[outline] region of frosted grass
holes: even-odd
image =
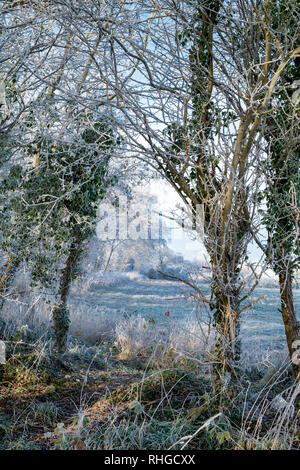
[[[139,331],[144,339],[143,344],[148,344],[150,331],[144,332],[139,326],[143,321],[148,322],[152,319],[156,322],[156,328],[163,325],[168,329],[172,324],[175,331],[178,324],[180,329],[185,322],[195,325],[195,331],[199,330],[199,324],[208,329],[209,319],[206,310],[201,311],[197,318],[194,304],[189,295],[192,291],[189,287],[177,282],[166,280],[151,280],[141,277],[125,283],[120,282],[113,285],[88,290],[84,289],[81,294],[75,293],[70,298],[70,304],[84,304],[96,309],[99,305],[111,313],[125,312],[130,316],[137,317],[142,320],[132,320],[131,328]],[[287,354],[284,328],[280,311],[280,302],[279,289],[261,287],[256,289],[252,299],[265,296],[261,301],[244,311],[240,320],[243,357],[243,362],[256,363],[260,362],[271,363],[283,357]],[[298,319],[300,320],[300,290],[294,290],[294,299]],[[184,350],[183,342],[188,343],[186,335],[183,333],[177,336],[177,342],[181,345],[177,349]],[[209,295],[208,284],[202,284],[202,290]],[[143,348],[137,340],[135,349],[140,352]],[[127,331],[129,336],[129,330],[124,327],[123,332]],[[129,337],[128,342],[134,343]],[[120,339],[120,344],[126,343]],[[170,322],[166,322],[166,316]]]
[[[89,274],[74,281],[68,301],[71,319],[70,334],[94,343],[108,340],[115,341],[123,357],[138,354],[147,355],[152,350],[176,351],[176,355],[189,357],[207,350],[212,341],[207,310],[202,310],[196,315],[195,305],[189,296],[192,290],[181,283],[167,280],[151,280],[136,272],[124,273],[107,273]],[[279,309],[280,305],[279,290],[270,288],[257,288],[253,298],[265,295],[263,300],[243,312],[241,319],[241,331],[243,362],[255,363],[262,362],[268,364],[286,354],[285,334]],[[20,329],[35,332],[39,331],[44,334],[51,329],[51,308],[54,298],[49,296],[48,303],[36,292],[28,290],[25,276],[19,275],[14,286],[15,292],[4,305],[3,316],[5,320],[11,320],[9,328]],[[294,290],[294,297],[297,315],[300,320],[300,290]],[[200,287],[209,295],[207,283]]]

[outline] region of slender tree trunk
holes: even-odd
[[[4,296],[7,291],[13,282],[17,270],[20,264],[20,260],[12,255],[9,255],[8,260],[6,264],[2,275],[0,279],[0,315],[6,298]],[[0,336],[2,335],[5,327],[5,321],[0,317]]]
[[[291,364],[296,383],[296,387],[298,387],[298,394],[295,401],[295,411],[294,415],[297,425],[297,434],[299,439],[300,433],[300,365],[298,361],[293,358],[293,356],[296,350],[293,346],[295,341],[300,339],[299,323],[296,317],[293,300],[292,285],[292,279],[291,274],[287,268],[281,271],[279,275],[279,279],[281,302],[281,311],[284,325]]]
[[[59,294],[60,300],[54,305],[52,313],[54,327],[56,340],[56,347],[59,353],[62,354],[66,352],[67,337],[70,321],[69,316],[69,312],[67,308],[67,299],[71,283],[78,258],[81,248],[82,239],[79,227],[76,224],[73,229],[73,235],[68,256],[64,267],[61,273],[59,288]]]
[[[300,364],[296,364],[296,361],[293,361],[293,355],[295,351],[294,347],[294,342],[298,339],[300,339],[299,325],[297,321],[293,300],[292,285],[292,281],[291,274],[287,269],[283,269],[279,275],[279,279],[281,302],[281,310],[286,336],[287,343],[293,371],[296,380],[299,379]]]

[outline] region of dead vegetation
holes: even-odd
[[[202,367],[186,359],[158,366],[149,357],[137,356],[131,359],[120,359],[120,352],[111,342],[92,346],[74,339],[70,339],[68,352],[63,359],[53,352],[51,338],[48,342],[37,340],[34,342],[7,340],[7,362],[1,366],[0,409],[0,449],[134,449],[209,449],[242,449],[297,448],[298,444],[293,427],[293,383],[290,370],[285,367],[273,371],[253,369],[244,372],[238,391],[232,399],[229,391],[221,414],[218,397],[213,395],[210,378]]]

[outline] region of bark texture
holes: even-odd
[[[73,229],[73,235],[68,256],[64,267],[61,273],[59,288],[59,301],[54,306],[52,313],[53,323],[54,327],[57,351],[61,354],[65,353],[67,345],[67,337],[70,323],[69,312],[67,308],[67,299],[74,272],[81,248],[81,238],[80,229],[75,225]]]

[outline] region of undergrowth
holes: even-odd
[[[10,330],[14,333],[6,337],[7,363],[0,365],[0,449],[124,449],[242,449],[284,449],[299,448],[294,421],[294,405],[297,394],[288,365],[283,364],[269,368],[258,367],[240,370],[240,379],[235,385],[235,392],[232,396],[224,389],[223,406],[220,410],[220,397],[214,396],[207,364],[194,362],[189,358],[172,356],[174,361],[156,362],[152,356],[138,355],[133,358],[123,359],[117,346],[111,341],[93,344],[70,337],[68,351],[64,357],[57,356],[53,348],[53,340],[50,330],[39,336],[28,335],[26,330]]]

